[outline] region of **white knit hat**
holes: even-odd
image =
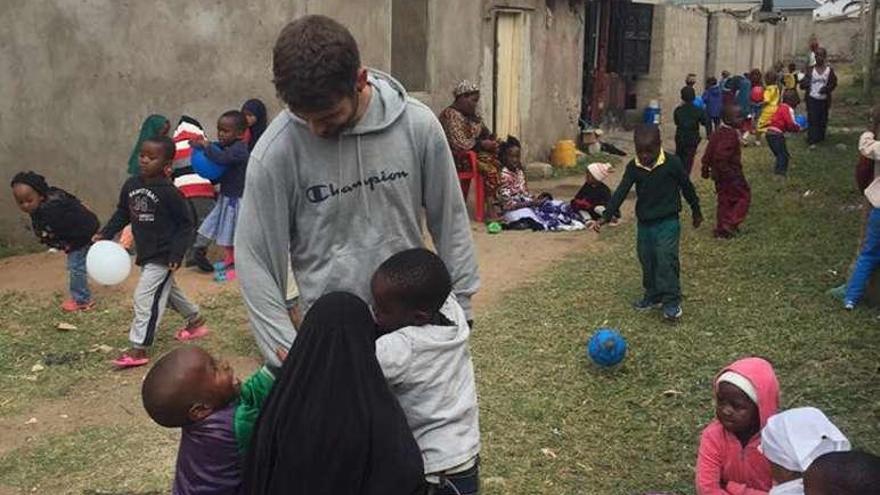
[[[587,168],[591,175],[598,181],[603,182],[610,174],[614,172],[613,166],[608,163],[590,163]]]

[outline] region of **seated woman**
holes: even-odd
[[[503,219],[508,229],[517,230],[529,229],[536,230],[579,230],[585,228],[581,216],[573,211],[567,203],[556,201],[546,192],[534,197],[528,188],[521,160],[521,145],[517,138],[510,136],[501,146],[500,152],[502,167],[500,184],[497,193],[497,201],[501,208]]]
[[[499,173],[500,165],[498,157],[499,143],[491,131],[486,127],[478,113],[477,108],[480,97],[479,86],[464,79],[455,87],[453,94],[455,99],[453,103],[439,114],[438,118],[444,130],[452,152],[458,170],[470,170],[471,166],[467,157],[468,152],[476,153],[479,172],[484,180],[487,198],[495,198],[499,182]]]

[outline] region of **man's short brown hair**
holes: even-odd
[[[359,52],[356,41],[347,28],[329,17],[317,15],[308,15],[295,20],[284,27],[275,45],[273,53],[273,81],[278,95],[292,110],[311,111],[326,110],[336,104],[341,98],[354,96],[358,71],[361,65]]]

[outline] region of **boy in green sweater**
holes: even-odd
[[[703,220],[697,195],[680,159],[676,155],[662,151],[659,127],[651,124],[644,124],[636,128],[634,135],[636,158],[628,163],[622,179],[600,221],[595,223],[594,229],[598,232],[601,226],[618,216],[620,206],[634,184],[636,188],[637,250],[643,273],[644,297],[633,305],[636,310],[643,311],[662,307],[664,319],[674,322],[682,317],[681,301],[679,252],[681,195],[685,197],[692,210],[694,228],[699,227]]]

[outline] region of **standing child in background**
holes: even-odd
[[[748,142],[752,130],[751,123],[751,84],[747,74],[734,76],[732,79],[735,85],[736,97],[735,101],[741,112],[741,120],[740,129],[742,133],[741,140],[744,145]]]
[[[759,123],[764,99],[763,74],[759,69],[753,69],[748,75],[751,84],[750,105],[749,113],[751,117],[749,124],[750,130],[755,136],[754,144],[759,146],[760,142]]]
[[[192,346],[173,350],[160,358],[144,378],[141,391],[143,405],[148,414],[157,424],[169,428],[180,428],[181,432],[172,491],[173,495],[195,495],[199,494],[234,495],[241,493],[243,456],[249,448],[255,424],[261,409],[274,383],[274,375],[265,367],[258,370],[242,384],[238,381],[228,363],[220,362],[201,348]]]
[[[197,306],[190,302],[175,282],[174,273],[179,267],[190,240],[193,226],[188,207],[181,193],[168,178],[175,150],[174,142],[166,136],[144,140],[140,154],[140,175],[128,179],[122,187],[116,211],[103,230],[94,236],[93,240],[110,239],[130,222],[137,247],[136,265],[141,266],[141,275],[134,293],[134,318],[131,325],[129,338],[133,348],[112,362],[121,369],[148,364],[147,350],[152,344],[166,307],[169,306],[183,316],[188,323],[174,335],[178,340],[187,341],[207,335],[208,330]]]
[[[724,108],[723,124],[709,139],[709,143],[703,155],[701,175],[705,180],[710,178],[714,181],[717,197],[717,220],[714,236],[718,238],[729,239],[737,233],[749,210],[751,195],[749,185],[744,175],[741,158],[741,146],[738,128],[740,117],[740,109],[735,106],[729,106]]]
[[[823,455],[814,461],[807,470],[804,476],[804,494],[809,495],[880,495],[880,457],[866,452],[848,451],[850,452],[834,452]]]
[[[700,128],[707,125],[706,113],[694,104],[696,96],[693,87],[687,86],[680,91],[682,103],[674,112],[674,120],[676,127],[675,141],[676,147],[676,154],[684,165],[686,173],[690,176],[693,166],[694,160],[700,141]]]
[[[828,54],[824,48],[817,48],[815,52],[816,60],[815,66],[811,67],[801,82],[801,89],[805,91],[805,96],[809,125],[807,142],[812,148],[816,144],[825,140],[827,126],[833,91],[837,88],[838,81],[835,71],[826,64]]]
[[[721,78],[719,82],[719,86],[722,92],[722,107],[729,105],[734,103],[736,90],[731,82],[731,73],[727,70],[723,70],[721,73]]]
[[[788,63],[787,71],[783,77],[783,87],[784,91],[791,90],[797,91],[800,82],[804,75],[799,71],[797,70],[797,66],[794,62]]]
[[[851,311],[861,300],[871,276],[876,268],[880,265],[880,204],[871,203],[872,207],[868,216],[863,245],[848,283],[844,299],[844,308]],[[877,182],[876,165],[880,159],[880,131],[880,106],[875,106],[872,112],[872,129],[863,133],[859,140],[859,152],[864,159],[873,161],[875,165],[875,176],[873,180]]]
[[[781,176],[786,176],[790,157],[790,155],[787,149],[785,132],[800,132],[801,128],[796,122],[794,110],[799,103],[799,98],[796,90],[786,90],[783,95],[782,101],[769,123],[767,128],[766,137],[768,145],[775,157],[775,166],[774,173]]]
[[[10,184],[16,202],[21,210],[30,216],[33,230],[41,243],[63,251],[67,254],[67,267],[69,275],[69,286],[70,298],[61,303],[61,309],[66,312],[86,311],[92,309],[95,305],[89,289],[86,268],[86,256],[91,243],[91,239],[100,226],[96,215],[83,205],[76,197],[61,189],[49,186],[42,175],[29,171],[16,174]]]
[[[241,110],[246,120],[247,129],[243,138],[243,140],[247,145],[250,152],[254,147],[267,127],[267,111],[263,102],[258,99],[251,99],[245,102]]]
[[[192,150],[189,144],[190,140],[204,137],[204,132],[200,123],[194,118],[184,115],[180,119],[172,138],[175,144],[176,148],[172,166],[172,176],[174,184],[181,192],[186,200],[195,225],[199,225],[215,205],[215,192],[214,185],[208,180],[198,175],[192,168],[191,159]],[[193,229],[192,240],[189,246],[187,259],[184,266],[196,266],[203,271],[208,272],[214,271],[211,263],[207,260],[206,253],[210,240],[200,235]]]
[[[138,138],[130,154],[128,165],[128,172],[129,176],[134,176],[139,174],[139,155],[142,144],[145,140],[161,136],[167,136],[170,129],[170,122],[164,115],[153,114],[146,118],[141,126]],[[135,248],[130,226],[127,226],[120,234],[119,242],[124,248],[130,252]]]
[[[812,407],[803,407],[787,410],[770,417],[761,434],[761,451],[770,463],[772,477],[774,486],[770,491],[770,495],[804,495],[804,486],[803,477],[808,468],[818,457],[831,452],[850,451],[850,443],[840,430],[828,419],[822,411]]]
[[[588,165],[585,175],[585,182],[572,200],[570,204],[573,211],[586,213],[590,219],[596,221],[600,219],[608,204],[611,198],[611,193],[610,189],[604,182],[614,170],[610,164],[606,163],[592,163]],[[615,217],[611,223],[616,225],[617,221]]]
[[[766,132],[771,120],[778,109],[781,97],[777,74],[775,71],[771,70],[765,74],[764,81],[763,101],[761,113],[758,122],[758,132],[759,136],[763,136]]]
[[[371,282],[375,318],[381,332],[387,332],[376,340],[376,356],[391,389],[398,400],[421,450],[427,482],[435,495],[471,495],[479,492],[479,463],[480,439],[477,397],[473,365],[468,347],[470,328],[463,310],[452,293],[451,277],[442,260],[434,253],[422,248],[415,248],[394,254],[376,270]]]
[[[741,359],[724,368],[716,377],[713,383],[713,395],[715,399],[715,417],[701,433],[695,475],[696,495],[766,495],[772,487],[770,464],[759,449],[761,437],[760,432],[770,417],[776,413],[779,401],[779,385],[771,363],[755,356]]]
[[[244,191],[246,170],[249,153],[247,145],[242,139],[247,128],[244,113],[234,110],[225,112],[218,120],[218,146],[210,146],[204,137],[190,141],[191,146],[204,150],[205,156],[212,161],[226,169],[219,181],[220,187],[220,196],[215,206],[202,223],[198,230],[199,234],[213,241],[224,249],[225,255],[219,266],[215,266],[218,272],[215,278],[219,281],[232,280],[236,277],[234,267],[234,237],[240,199]]]
[[[723,105],[723,99],[722,90],[715,77],[709,77],[706,82],[706,88],[702,96],[708,118],[707,123],[707,136],[719,128],[721,122],[722,111]]]
[[[663,152],[659,127],[655,125],[640,125],[634,132],[636,158],[627,164],[624,175],[600,221],[594,223],[594,229],[598,232],[601,226],[619,216],[620,207],[632,187],[636,186],[637,247],[638,257],[642,267],[644,296],[632,306],[635,310],[644,311],[662,307],[664,318],[668,321],[677,321],[682,317],[679,255],[681,195],[685,197],[692,209],[694,227],[698,228],[702,222],[699,199],[679,157]]]

